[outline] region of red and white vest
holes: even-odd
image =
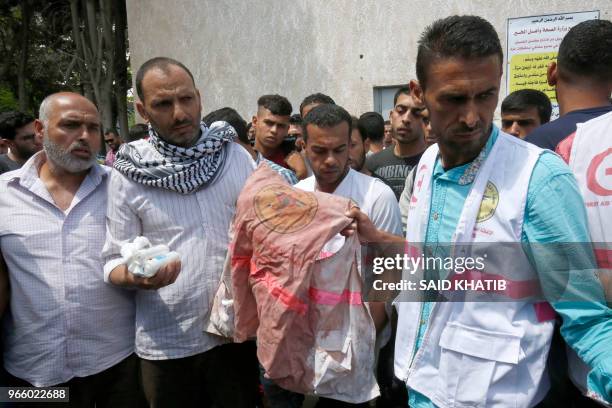
[[[557,150],[564,158],[574,173],[584,200],[587,212],[590,233],[602,281],[607,287],[606,293],[608,297],[612,291],[611,283],[612,279],[612,112],[577,125],[577,131],[572,135],[560,143]],[[572,380],[582,391],[587,394],[586,379],[590,369],[568,346],[569,373]],[[598,399],[595,395],[588,396]]]
[[[586,206],[591,240],[595,245],[596,257],[600,269],[612,271],[612,112],[578,125],[574,138],[568,163],[576,178]]]

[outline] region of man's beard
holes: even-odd
[[[201,136],[201,130],[200,126],[196,126],[196,127],[190,141],[186,141],[186,142],[179,145],[177,140],[165,134],[161,130],[159,126],[151,119],[149,119],[149,123],[154,131],[155,131],[156,135],[160,138],[165,142],[176,146],[187,147],[191,147],[197,143]],[[174,126],[180,125],[180,123],[173,125]]]
[[[350,160],[350,167],[359,172],[360,171],[362,170],[365,164],[365,153],[361,155],[361,156],[357,162],[352,160]]]
[[[414,129],[408,129],[408,133],[402,135],[398,135],[394,128],[392,131],[392,139],[396,141],[396,143],[403,144],[412,144],[419,141],[419,140],[424,138],[424,133]]]
[[[19,148],[16,148],[18,156],[23,159],[26,160],[27,160],[40,150],[35,150]]]
[[[76,141],[70,145],[68,149],[63,149],[62,147],[50,140],[47,134],[45,134],[43,140],[43,147],[48,160],[70,173],[78,173],[86,170],[92,167],[96,162],[96,156],[97,152],[92,151],[88,144],[78,141]],[[70,152],[77,148],[85,148],[91,152],[91,157],[88,159],[84,159],[73,156]]]

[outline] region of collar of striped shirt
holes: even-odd
[[[47,158],[44,151],[40,151],[31,157],[21,168],[5,174],[12,181],[18,181],[20,185],[29,190],[39,179],[39,171],[41,166],[46,162]],[[96,163],[92,166],[88,175],[94,185],[98,185],[110,173],[111,169],[105,166],[102,166]]]

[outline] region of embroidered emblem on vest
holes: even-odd
[[[489,181],[486,186],[483,196],[479,211],[477,218],[477,223],[485,221],[489,219],[494,215],[499,202],[499,195],[498,191],[496,187],[493,183]]]
[[[594,193],[600,196],[608,196],[612,195],[612,189],[606,187],[609,187],[605,183],[601,184],[601,179],[608,178],[605,176],[612,176],[612,160],[607,160],[608,157],[612,155],[612,148],[609,148],[594,157],[589,166],[587,172],[587,187]],[[597,179],[599,175],[600,180]]]
[[[314,195],[306,192],[298,191],[287,186],[278,184],[274,184],[264,188],[255,195],[254,200],[254,206],[257,217],[267,228],[278,233],[288,234],[298,231],[310,224],[315,216],[318,208],[318,203]]]

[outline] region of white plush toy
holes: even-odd
[[[137,276],[148,278],[154,276],[161,267],[175,260],[180,260],[180,256],[177,252],[171,251],[167,245],[160,245],[152,246],[149,240],[145,237],[136,237],[133,242],[124,244],[120,251],[124,261],[128,267],[128,271]]]

